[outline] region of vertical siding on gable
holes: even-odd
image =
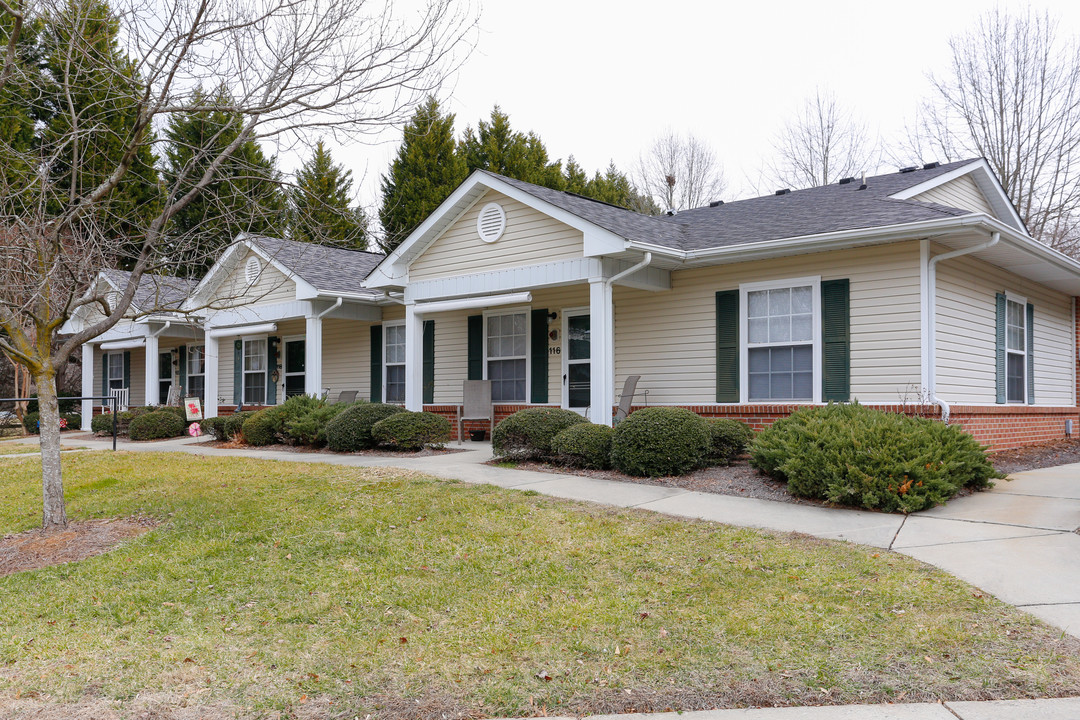
[[[937,269],[937,393],[949,403],[996,404],[996,326],[995,294],[999,292],[1009,292],[1023,296],[1034,305],[1035,400],[1037,405],[1061,406],[1074,404],[1075,380],[1072,363],[1074,334],[1071,297],[1019,277],[986,262],[968,257],[941,262]]]
[[[711,404],[715,402],[715,291],[737,288],[743,283],[819,275],[822,280],[848,278],[850,282],[851,351],[851,397],[864,402],[899,402],[908,384],[919,384],[921,371],[920,340],[919,244],[915,241],[887,245],[672,272],[671,291],[650,292],[615,286],[615,367],[616,394],[629,374],[641,375],[636,402],[651,404]]]
[[[490,191],[453,224],[419,257],[409,267],[409,280],[414,281],[583,257],[583,233],[496,191]],[[476,231],[476,220],[481,209],[489,202],[499,202],[506,214],[506,229],[502,237],[494,243],[484,243]]]
[[[296,299],[296,287],[293,281],[253,252],[249,251],[243,258],[233,272],[219,287],[215,292],[213,302],[217,306],[225,307],[247,305],[259,305],[292,301]],[[245,276],[246,261],[252,256],[257,257],[263,267],[260,277],[253,285],[248,285]]]
[[[964,175],[949,182],[920,194],[912,198],[920,201],[937,203],[943,205],[983,213],[996,217],[992,208],[970,175]]]
[[[323,385],[330,390],[329,401],[334,402],[342,391],[357,391],[357,399],[367,399],[370,393],[370,324],[340,319],[324,319],[323,324],[323,345],[322,349],[323,363]]]

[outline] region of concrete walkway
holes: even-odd
[[[233,456],[362,467],[395,467],[474,484],[485,483],[518,490],[530,490],[561,498],[649,510],[675,516],[860,543],[906,554],[938,567],[1080,638],[1080,471],[1080,463],[1014,474],[1009,481],[999,481],[993,490],[950,501],[948,505],[909,516],[802,505],[568,475],[505,469],[483,464],[492,458],[490,443],[465,443],[466,452],[426,457],[385,457],[217,448],[188,437],[171,440],[147,443],[121,442],[120,449],[130,451],[182,452],[216,456]],[[593,717],[589,720],[957,720],[1008,720],[1032,718],[1043,720],[1080,720],[1080,698],[927,704],[746,709]],[[79,437],[77,445],[93,449],[111,449],[111,442]]]

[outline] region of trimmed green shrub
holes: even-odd
[[[91,424],[91,429],[94,433],[101,434],[107,434],[111,435],[112,431],[112,423],[113,417],[111,413],[103,413],[92,417]]]
[[[213,436],[216,441],[226,441],[229,439],[225,432],[225,427],[227,418],[219,416],[218,417],[206,418],[200,422],[200,426],[203,432]]]
[[[375,423],[392,415],[405,412],[404,408],[394,405],[379,403],[358,403],[347,408],[327,424],[326,431],[327,445],[331,450],[341,452],[354,452],[373,448],[376,444],[370,432]]]
[[[751,446],[751,465],[774,478],[785,481],[794,495],[859,507],[909,513],[944,503],[963,487],[981,488],[989,485],[989,479],[1003,476],[995,471],[981,444],[957,426],[947,426],[935,420],[873,410],[854,403],[802,408],[757,434]]]
[[[285,433],[293,443],[315,447],[320,447],[326,445],[326,429],[329,423],[342,412],[355,403],[336,403],[314,408],[286,422]]]
[[[39,434],[39,421],[40,413],[36,411],[28,411],[24,414],[23,421],[23,426],[27,433],[34,434]]]
[[[406,411],[394,414],[377,422],[372,426],[371,435],[378,445],[400,450],[419,451],[429,445],[443,446],[450,438],[451,429],[450,422],[444,417],[435,413]]]
[[[128,434],[131,440],[149,440],[176,437],[182,435],[184,431],[184,422],[174,413],[163,411],[158,411],[141,414],[131,420],[128,430]]]
[[[169,412],[178,416],[185,425],[185,428],[189,423],[184,408],[172,405],[161,405],[159,406],[153,406],[149,409],[155,412]]]
[[[711,434],[711,448],[709,454],[709,463],[727,465],[746,450],[753,438],[753,431],[743,422],[730,418],[709,418],[709,422]]]
[[[613,432],[612,428],[597,424],[588,423],[574,425],[560,432],[552,441],[553,452],[559,461],[571,466],[601,470],[610,467],[610,460]]]
[[[520,459],[543,459],[553,456],[552,440],[561,432],[574,425],[588,423],[586,419],[574,411],[547,407],[535,407],[519,411],[503,420],[495,427],[492,439],[494,455],[498,457],[512,457]]]
[[[684,474],[702,465],[711,448],[712,435],[708,420],[684,408],[672,407],[648,407],[633,412],[615,427],[612,439],[611,463],[614,468],[629,475],[655,477]]]
[[[40,420],[40,412],[26,412],[23,421],[23,426],[26,431],[31,434],[39,434],[40,430],[39,424]],[[81,422],[81,417],[79,414],[63,413],[60,415],[61,421],[61,431],[68,429],[79,429]]]
[[[242,436],[245,443],[254,446],[265,446],[277,442],[277,431],[281,426],[284,414],[279,406],[256,411],[242,423]]]
[[[81,428],[81,414],[75,413],[63,413],[61,416],[62,421],[61,426],[61,430],[76,430]]]
[[[226,418],[224,426],[224,432],[226,441],[231,441],[242,433],[242,427],[244,422],[253,415],[255,411],[240,411],[242,412],[232,414]]]

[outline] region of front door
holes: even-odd
[[[158,404],[163,406],[168,404],[169,398],[169,393],[173,383],[173,376],[172,351],[159,353],[158,373],[159,395]]]
[[[564,310],[563,315],[563,407],[585,415],[591,403],[591,362],[590,319],[589,310]]]
[[[306,353],[305,340],[286,340],[285,345],[284,371],[285,391],[286,398],[304,394],[306,381],[305,374]]]

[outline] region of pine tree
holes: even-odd
[[[297,173],[296,187],[290,192],[290,238],[298,241],[332,245],[357,250],[365,250],[367,246],[367,221],[362,209],[349,207],[352,184],[351,171],[334,162],[323,141],[319,139],[313,154]]]
[[[387,252],[391,251],[444,200],[464,180],[468,173],[463,156],[459,154],[454,135],[454,114],[443,115],[438,101],[431,96],[417,110],[405,128],[403,141],[387,175],[383,176],[381,185],[382,199],[379,216],[385,235],[383,246]]]
[[[118,25],[104,0],[70,0],[47,26],[52,30],[41,38],[46,92],[32,110],[42,125],[38,138],[39,155],[49,158],[49,168],[63,194],[48,200],[57,205],[71,202],[96,187],[115,171],[132,136],[141,135],[148,139],[140,144],[132,167],[103,207],[83,222],[94,224],[94,231],[122,241],[117,263],[124,267],[131,265],[143,241],[141,229],[160,207],[157,171],[149,137],[153,130],[138,126],[136,103],[143,91],[135,69],[118,46]],[[84,48],[75,64],[66,50],[75,42]],[[128,68],[123,76],[110,70],[117,67]],[[67,142],[74,136],[79,142]]]
[[[185,248],[176,259],[177,274],[199,278],[239,233],[282,236],[286,227],[286,205],[280,188],[281,182],[273,157],[267,158],[256,141],[245,141],[227,160],[214,181],[197,198],[174,215],[168,230],[175,247]],[[231,103],[227,91],[222,87],[213,95],[203,92],[196,93],[189,113],[171,116],[166,132],[166,157],[163,172],[167,185],[176,188],[178,198],[201,176],[212,160],[240,135],[242,117],[222,109]]]
[[[510,126],[509,117],[496,105],[491,114],[490,122],[481,120],[476,131],[468,127],[460,146],[469,172],[478,169],[483,169],[509,177],[560,190],[564,189],[566,183],[560,161],[550,162],[547,150],[540,138],[533,132],[526,134],[514,131]]]

